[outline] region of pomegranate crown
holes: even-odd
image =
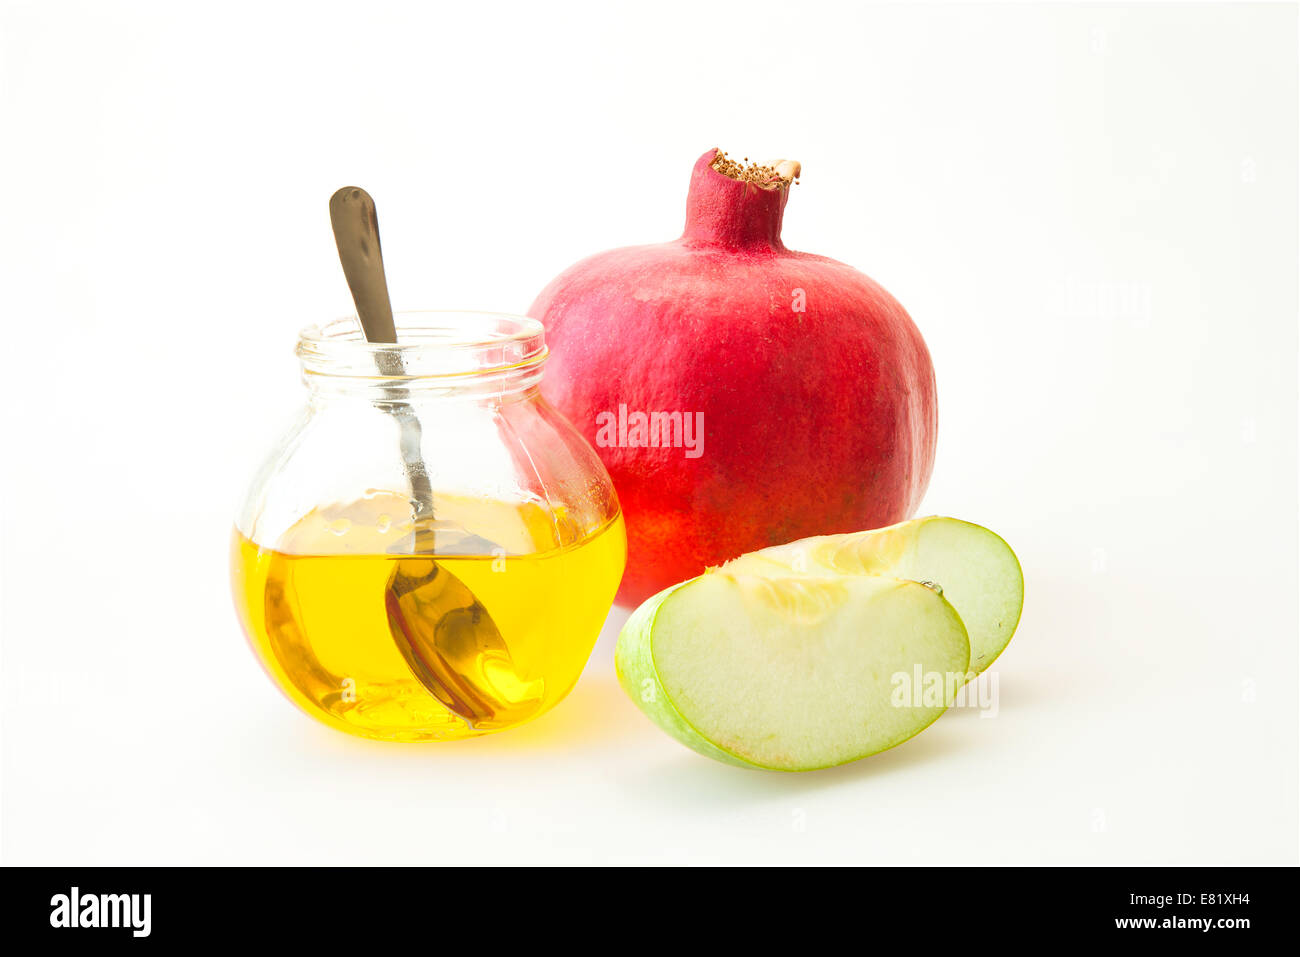
[[[769,161],[765,163],[751,162],[746,156],[742,163],[731,160],[725,151],[715,150],[715,156],[709,165],[713,170],[732,179],[766,189],[784,188],[798,182],[801,171],[801,165],[798,161],[781,159]]]
[[[763,253],[785,251],[780,236],[783,213],[791,185],[797,182],[802,167],[794,160],[776,160],[765,163],[733,161],[723,150],[711,149],[698,159],[693,171],[687,202],[686,223],[682,239]]]

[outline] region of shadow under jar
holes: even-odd
[[[304,329],[297,346],[309,403],[256,475],[238,516],[231,552],[234,600],[252,648],[272,679],[304,711],[333,727],[366,737],[403,741],[465,738],[522,724],[558,703],[579,679],[612,602],[624,568],[627,541],[615,491],[601,462],[586,441],[537,391],[547,353],[541,323],[524,317],[474,313],[420,312],[397,314],[398,344],[367,343],[355,318]]]

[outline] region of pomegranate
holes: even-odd
[[[529,311],[543,322],[552,357],[541,390],[594,445],[613,478],[626,517],[629,556],[617,601],[629,606],[704,569],[759,548],[816,535],[859,531],[896,523],[913,515],[926,489],[933,464],[937,419],[934,372],[925,343],[903,306],[869,277],[834,259],[786,249],[780,236],[783,212],[800,165],[791,161],[743,165],[711,149],[694,166],[687,201],[685,232],[676,242],[611,250],[578,262],[545,287]]]

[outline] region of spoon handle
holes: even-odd
[[[397,338],[384,269],[375,204],[369,194],[359,187],[344,187],[333,194],[329,202],[331,221],[341,262],[366,340],[372,343],[397,343]],[[431,484],[421,452],[422,432],[419,420],[407,402],[408,390],[395,385],[385,390],[389,399],[388,410],[400,424],[400,451],[413,494],[416,519],[432,519],[434,515]],[[382,375],[399,376],[403,374],[403,363],[396,350],[382,350],[375,358]],[[424,535],[420,544],[428,546],[430,535]]]
[[[375,204],[369,194],[359,187],[344,187],[333,194],[329,204],[331,220],[342,267],[358,311],[358,315],[367,340],[382,343],[395,343],[397,339],[383,264]]]

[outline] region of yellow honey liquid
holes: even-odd
[[[577,528],[563,510],[538,505],[438,498],[433,523],[413,523],[407,499],[379,491],[357,502],[314,509],[268,549],[236,531],[231,554],[235,604],[253,649],[274,681],[303,710],[333,727],[366,737],[403,741],[459,739],[518,725],[546,711],[568,694],[584,668],[621,578],[627,551],[621,514],[588,531]]]

